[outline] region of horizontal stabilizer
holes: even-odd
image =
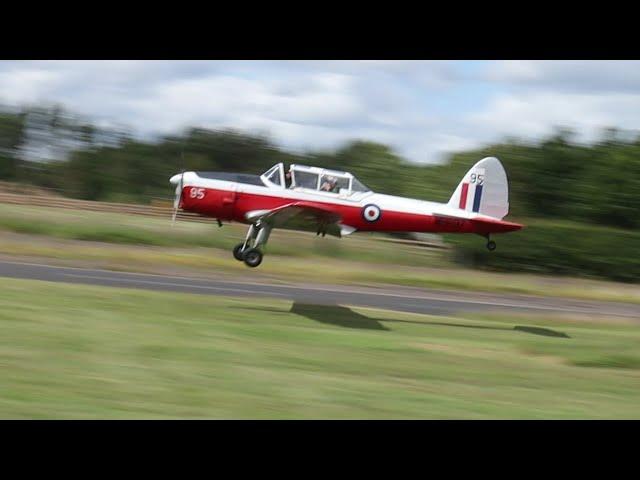
[[[492,218],[482,217],[470,219],[473,224],[475,233],[483,234],[494,233],[504,233],[522,229],[524,226],[520,224]]]

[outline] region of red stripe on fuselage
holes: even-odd
[[[363,208],[360,204],[347,205],[328,202],[304,200],[308,204],[314,204],[323,209],[330,209],[342,217],[341,223],[348,225],[362,231],[384,231],[440,233],[476,233],[476,227],[472,220],[456,218],[448,221],[439,216],[385,210],[382,206],[379,220],[372,222],[368,222],[363,219],[361,213]],[[184,210],[199,213],[210,217],[236,221],[242,223],[248,223],[244,217],[247,212],[257,210],[270,210],[296,201],[296,198],[288,198],[271,195],[243,192],[235,192],[235,201],[232,207],[223,204],[221,200],[227,197],[229,192],[225,190],[205,188],[204,197],[200,199],[191,197],[190,192],[191,187],[184,187],[181,206]],[[500,227],[496,226],[496,231],[500,231]]]
[[[462,186],[461,196],[460,197],[459,208],[464,210],[465,209],[467,200],[469,185],[468,183],[463,183]]]

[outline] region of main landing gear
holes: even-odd
[[[236,260],[243,261],[248,266],[253,268],[259,266],[262,261],[263,255],[259,247],[266,244],[271,230],[271,226],[258,222],[255,224],[250,225],[245,241],[235,246],[233,250],[233,255]]]

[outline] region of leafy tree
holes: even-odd
[[[20,162],[18,156],[18,152],[24,140],[24,115],[18,113],[4,112],[0,112],[0,179],[17,179]]]

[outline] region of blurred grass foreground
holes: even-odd
[[[3,330],[0,339],[0,418],[375,418],[638,418],[640,414],[640,356],[637,349],[640,335],[637,325],[543,317],[470,315],[455,318],[421,315],[360,308],[318,306],[274,300],[179,294],[19,280],[0,279],[0,321]]]

